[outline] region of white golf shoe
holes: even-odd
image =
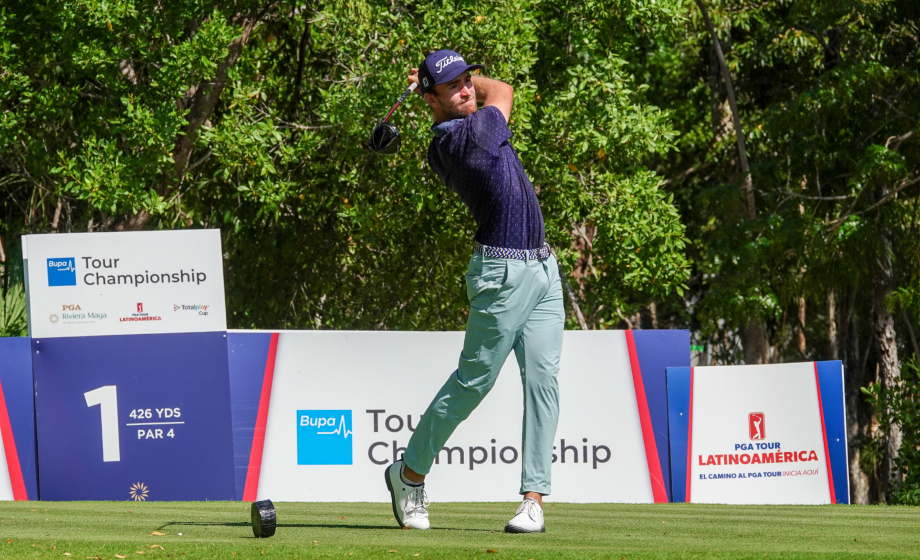
[[[542,508],[536,501],[531,498],[525,498],[519,507],[514,517],[508,523],[505,527],[505,532],[510,533],[545,533],[544,516]]]
[[[430,529],[427,507],[429,503],[424,488],[424,484],[416,485],[406,484],[402,479],[401,472],[403,463],[401,459],[390,465],[385,471],[385,480],[391,496],[393,510],[396,521],[402,527],[413,529]]]

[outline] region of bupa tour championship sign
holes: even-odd
[[[226,329],[226,314],[219,230],[60,234],[32,235],[23,236],[23,253],[26,264],[30,335],[34,338],[54,337],[222,331]]]
[[[841,361],[746,366],[669,368],[667,373],[673,497],[676,502],[743,504],[849,504],[843,373]]]
[[[29,235],[23,238],[34,383],[41,497],[46,500],[178,500],[231,499],[233,495],[233,458],[224,295],[220,236],[217,230]]]
[[[366,332],[324,331],[267,333],[238,331],[229,333],[237,498],[249,501],[266,498],[278,501],[387,501],[389,497],[383,482],[384,467],[400,458],[423,412],[446,378],[457,368],[464,332]],[[666,503],[670,495],[665,370],[671,364],[689,364],[689,332],[675,331],[565,331],[559,377],[561,410],[554,442],[552,496],[554,501],[593,502]],[[438,502],[516,500],[521,477],[523,396],[519,366],[513,355],[508,358],[494,387],[479,407],[458,428],[438,456],[427,481],[429,495]]]

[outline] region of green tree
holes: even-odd
[[[812,0],[763,3],[734,0],[703,3],[709,9],[734,85],[757,213],[745,215],[744,173],[732,130],[727,88],[711,36],[698,9],[690,13],[685,40],[674,43],[650,40],[636,64],[645,69],[638,79],[650,82],[650,99],[657,106],[671,110],[681,134],[677,150],[653,164],[669,181],[693,242],[690,251],[695,263],[690,283],[693,320],[700,340],[719,364],[742,360],[744,324],[753,317],[765,323],[770,362],[842,358],[846,366],[853,497],[857,502],[887,501],[901,480],[896,465],[902,436],[896,421],[884,433],[873,430],[872,416],[881,412],[867,405],[860,389],[878,377],[885,390],[899,385],[901,355],[917,351],[910,334],[917,315],[910,302],[898,309],[897,293],[908,303],[915,292],[918,248],[916,232],[920,173],[916,137],[918,108],[918,10],[915,3],[898,0],[877,2]],[[861,455],[863,450],[878,449],[870,461]]]
[[[687,279],[684,228],[659,176],[640,164],[646,155],[668,151],[676,137],[667,114],[653,107],[625,64],[640,35],[666,35],[678,29],[684,8],[681,1],[551,3],[529,0],[510,2],[260,2],[252,0],[201,2],[10,1],[0,11],[0,184],[5,191],[3,235],[13,246],[21,232],[125,230],[147,228],[220,227],[224,238],[230,326],[247,328],[457,329],[464,325],[463,268],[472,248],[473,223],[463,205],[439,183],[425,161],[431,117],[415,96],[393,117],[404,135],[403,152],[387,159],[364,149],[369,132],[404,87],[407,71],[432,49],[453,48],[487,65],[488,73],[515,86],[514,143],[538,191],[547,220],[547,236],[572,274],[572,301],[584,309],[590,327],[611,327],[651,300],[677,296]]]

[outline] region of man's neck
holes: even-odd
[[[450,116],[446,114],[443,110],[433,110],[434,124],[436,126],[441,124],[447,122],[454,120],[462,120],[466,115]],[[479,109],[478,105],[470,114],[475,113]]]

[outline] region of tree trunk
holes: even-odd
[[[207,82],[200,85],[197,90],[186,118],[188,123],[176,144],[173,158],[175,162],[174,169],[176,182],[180,181],[188,166],[197,136],[200,128],[211,116],[219,98],[229,81],[229,70],[235,65],[249,39],[254,26],[261,17],[254,15],[246,19],[240,36],[230,43],[227,56],[220,62],[213,78]]]
[[[573,313],[578,323],[581,330],[589,330],[576,296],[572,289],[568,279],[568,276],[560,263],[559,268],[559,272],[563,286],[572,307]]]
[[[701,0],[695,0],[699,8],[709,31],[721,70],[732,115],[733,124],[737,142],[741,167],[741,190],[745,197],[746,206],[745,211],[745,218],[753,220],[756,216],[756,212],[752,181],[747,157],[744,134],[740,122],[740,116],[736,102],[732,79],[722,51],[720,42],[706,8]]]
[[[187,125],[177,139],[173,152],[174,167],[172,175],[157,191],[160,196],[165,197],[180,184],[189,167],[190,160],[200,127],[205,124],[212,114],[220,96],[229,82],[229,71],[237,62],[250,38],[251,33],[257,23],[266,15],[273,3],[269,1],[258,13],[254,12],[242,18],[242,34],[229,44],[227,56],[220,62],[213,78],[202,83],[194,89],[195,93],[186,117]],[[115,229],[135,231],[144,229],[152,216],[146,210],[141,210],[116,225]]]
[[[849,454],[850,500],[852,504],[870,505],[870,483],[868,475],[863,471],[861,463],[861,447],[867,439],[871,413],[861,390],[864,383],[864,372],[859,345],[859,335],[857,318],[855,313],[856,299],[856,290],[852,289],[849,301],[849,324],[850,332],[848,339],[853,341],[852,351],[847,357],[847,366],[845,370],[845,387],[847,434]]]
[[[920,360],[920,346],[918,346],[918,342],[909,316],[903,306],[899,304],[900,310],[907,329],[914,353],[914,360]]]
[[[720,78],[721,68],[716,53],[714,45],[710,50],[708,79],[710,91],[710,101],[711,123],[714,141],[719,142],[725,133],[725,129],[723,121],[724,111],[724,107],[719,76]]]
[[[769,363],[769,347],[765,330],[762,322],[758,320],[753,320],[741,329],[741,335],[745,365],[764,364]]]
[[[854,445],[850,449],[849,475],[850,477],[850,503],[858,505],[869,505],[869,478],[863,471],[861,467],[861,448]]]
[[[292,96],[290,110],[289,112],[292,116],[296,114],[296,109],[300,101],[303,77],[306,63],[307,47],[312,47],[311,24],[309,18],[312,13],[310,10],[304,10],[305,27],[300,40],[298,48],[298,62],[294,84],[294,92]]]
[[[152,216],[147,211],[142,209],[137,212],[125,220],[120,221],[115,228],[116,231],[142,231]]]
[[[804,297],[800,296],[798,299],[798,310],[797,317],[798,321],[797,338],[797,344],[799,352],[804,356],[806,349],[805,323],[806,321],[806,302]]]
[[[834,288],[830,288],[827,298],[827,335],[828,339],[827,352],[827,360],[838,360],[839,356],[836,317],[836,296]]]
[[[887,308],[886,301],[893,290],[893,267],[891,247],[887,229],[882,222],[879,227],[879,249],[876,254],[873,265],[872,289],[873,297],[873,335],[876,346],[880,380],[883,389],[888,390],[894,389],[900,382],[900,367],[893,313]],[[900,424],[892,423],[887,432],[883,459],[879,474],[879,500],[888,502],[900,479],[896,464],[902,440]],[[887,193],[887,188],[881,185],[876,191],[876,200],[881,200]],[[891,413],[890,406],[887,412]]]
[[[756,211],[752,179],[749,168],[744,135],[741,125],[732,79],[724,57],[720,42],[706,8],[702,0],[696,0],[712,40],[713,47],[721,70],[731,111],[733,126],[736,138],[741,168],[741,183],[740,188],[745,200],[745,219],[752,220],[756,218]],[[765,326],[760,317],[754,316],[741,330],[741,335],[745,364],[763,364],[769,362],[769,345]]]
[[[833,28],[825,31],[821,34],[827,37],[827,42],[824,46],[825,48],[823,65],[825,71],[833,69],[839,64],[840,58],[840,53],[841,31],[837,28]]]

